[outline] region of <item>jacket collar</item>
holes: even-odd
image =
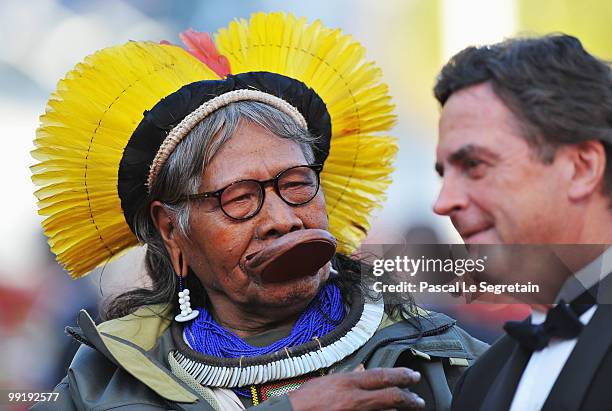
[[[96,349],[119,367],[123,368],[163,398],[173,402],[194,403],[200,398],[194,391],[177,378],[163,365],[166,361],[162,354],[165,350],[158,350],[161,338],[164,344],[174,347],[169,329],[173,318],[171,314],[172,308],[167,303],[142,307],[133,313],[124,317],[107,321],[97,325],[86,310],[80,310],[78,317],[79,329],[67,327],[67,332],[74,338]],[[434,316],[427,319],[436,319],[432,322],[426,322],[425,329],[438,327],[443,323],[446,327],[455,324],[453,320],[445,316],[438,318]],[[401,317],[395,318],[389,317],[385,314],[378,329],[381,330],[401,321]],[[419,310],[418,314],[430,314],[424,311]]]
[[[159,395],[167,400],[175,402],[192,403],[198,401],[198,396],[162,365],[165,361],[154,349],[159,339],[165,332],[171,323],[170,306],[163,304],[143,307],[132,314],[96,325],[87,311],[81,310],[78,316],[78,321],[81,331],[68,329],[69,333],[84,343],[93,347],[118,366],[124,369]]]

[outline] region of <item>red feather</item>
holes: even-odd
[[[187,47],[187,49],[190,53],[203,62],[212,70],[222,78],[224,78],[229,74],[231,74],[230,64],[227,58],[219,53],[212,39],[208,33],[204,32],[197,32],[191,28],[179,34],[180,38]]]

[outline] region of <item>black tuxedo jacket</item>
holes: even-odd
[[[593,316],[581,333],[575,346],[554,384],[542,409],[548,411],[579,411],[612,410],[612,304],[599,304]],[[462,376],[455,386],[451,411],[502,411],[510,408],[518,383],[532,353],[523,349],[515,340],[505,335],[477,360]],[[612,275],[608,275],[604,281],[606,285],[606,298],[598,300],[610,302],[609,292]]]

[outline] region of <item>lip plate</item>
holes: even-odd
[[[334,254],[336,249],[336,244],[326,239],[314,239],[298,243],[279,256],[268,263],[261,273],[261,280],[265,283],[270,283],[285,282],[308,276],[313,276],[326,264],[330,261]]]

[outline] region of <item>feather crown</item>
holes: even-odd
[[[31,167],[40,214],[44,216],[43,226],[52,250],[73,278],[80,277],[139,243],[131,229],[133,213],[146,197],[146,182],[151,163],[165,136],[177,123],[209,98],[234,90],[254,88],[287,101],[302,114],[312,134],[323,137],[317,149],[317,161],[325,162],[321,183],[326,196],[331,231],[339,240],[338,251],[347,254],[355,250],[367,233],[371,213],[383,200],[397,149],[395,139],[384,134],[396,121],[387,86],[381,82],[381,70],[365,59],[365,49],[350,37],[316,22],[310,23],[285,13],[256,13],[248,20],[236,20],[214,35],[217,47],[208,34],[189,30],[181,35],[189,50],[165,43],[133,42],[101,50],[88,57],[66,75],[50,98],[38,129],[32,154],[38,163]]]

